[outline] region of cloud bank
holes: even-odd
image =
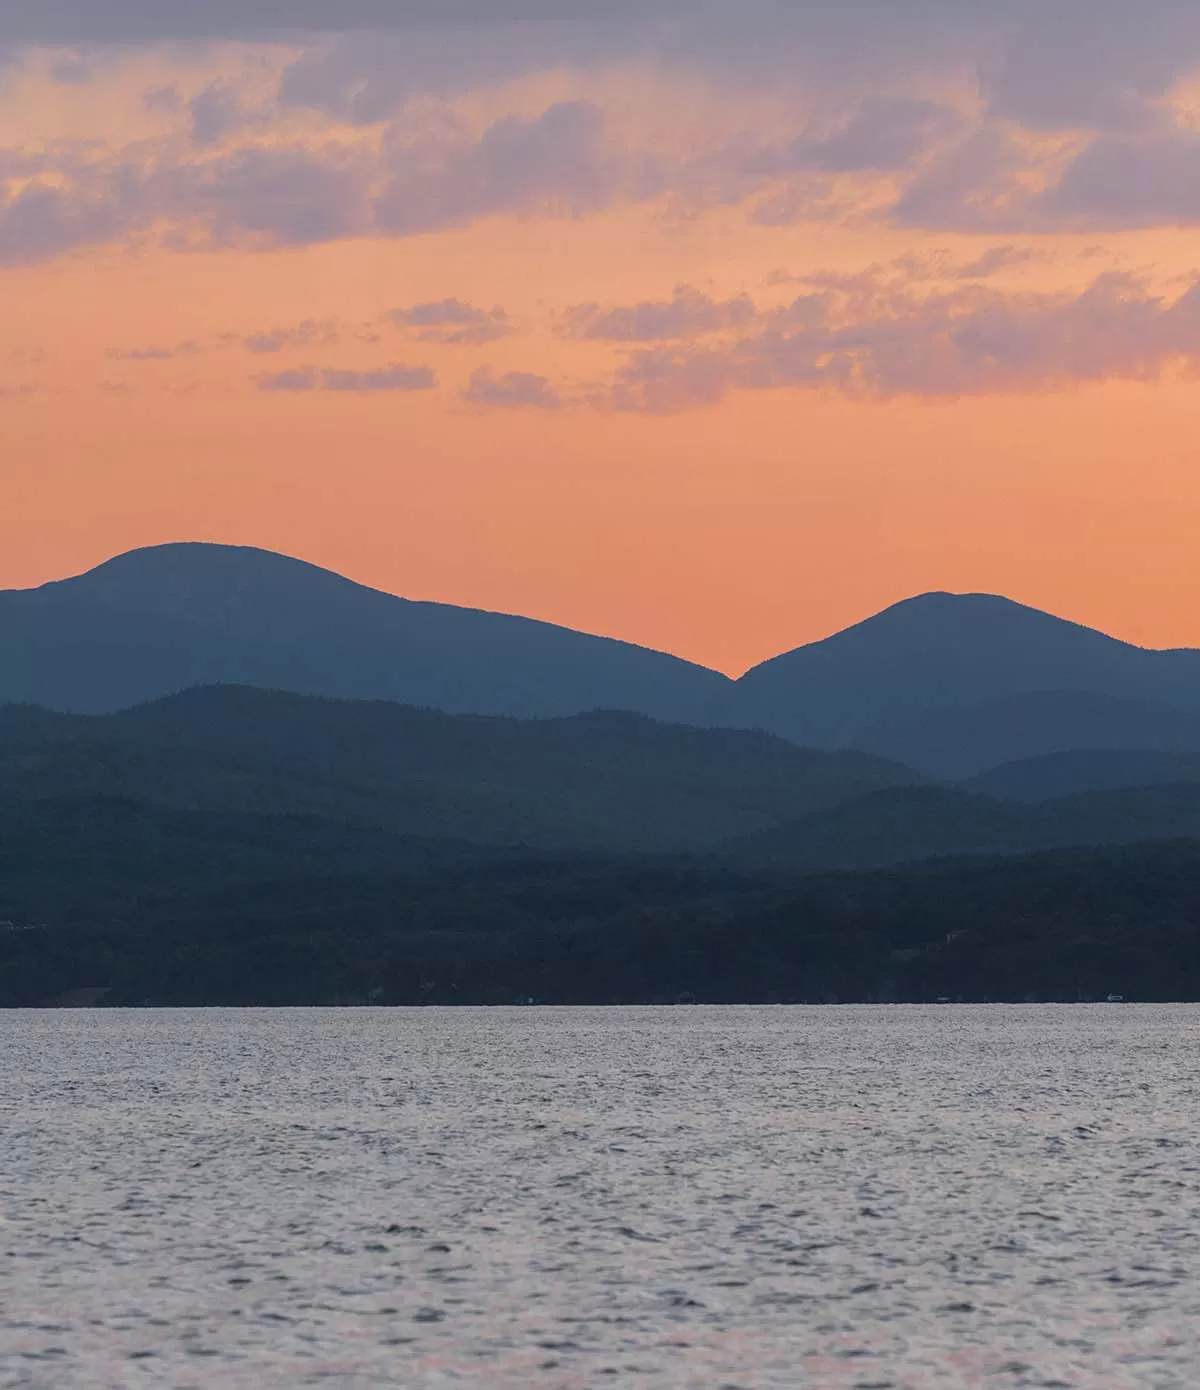
[[[1033,392],[1111,380],[1155,380],[1174,366],[1192,373],[1200,367],[1200,280],[1173,300],[1155,294],[1133,276],[1107,273],[1077,294],[1018,294],[977,285],[918,296],[909,287],[870,276],[835,278],[786,305],[757,313],[753,329],[717,344],[651,347],[633,353],[617,372],[600,403],[617,410],[668,413],[718,402],[733,390],[830,389],[859,398],[879,400],[897,396],[951,397]]]

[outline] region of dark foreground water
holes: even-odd
[[[0,1386],[45,1387],[473,1386],[478,1387],[969,1387],[974,1386],[1193,1387],[1200,1382],[1200,1007],[946,1007],[76,1012],[0,1013]]]

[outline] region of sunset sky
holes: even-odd
[[[600,5],[593,0],[228,0],[202,5],[180,0],[0,0],[0,587],[36,585],[138,545],[190,538],[254,544],[291,553],[403,595],[527,614],[673,651],[732,673],[923,589],[996,591],[1147,645],[1200,645],[1200,9],[1194,0],[724,0]]]

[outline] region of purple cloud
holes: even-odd
[[[505,310],[498,306],[485,311],[453,297],[389,311],[384,317],[397,328],[414,330],[417,339],[452,345],[481,345],[509,336],[514,329]]]
[[[215,81],[194,97],[189,104],[191,136],[194,143],[201,146],[219,145],[230,135],[251,127],[264,125],[268,118],[268,113],[247,108],[230,85],[221,81]]]
[[[756,311],[753,301],[745,294],[720,302],[686,284],[676,288],[670,300],[641,302],[633,305],[604,308],[594,303],[581,304],[568,309],[559,323],[563,336],[592,340],[623,341],[650,341],[680,339],[746,326],[753,321]]]
[[[836,172],[903,170],[935,145],[962,131],[966,122],[960,112],[943,104],[911,98],[873,98],[865,100],[842,126],[824,137],[801,139],[791,146],[781,163],[795,170],[807,169]]]
[[[164,361],[196,354],[200,349],[196,342],[188,341],[173,346],[153,345],[139,348],[110,350],[106,355],[113,360],[121,360],[133,362]]]
[[[602,116],[597,108],[585,102],[560,102],[529,121],[508,116],[491,124],[475,143],[448,148],[432,163],[429,151],[399,143],[385,153],[386,185],[376,205],[376,226],[389,234],[409,234],[468,224],[479,218],[504,213],[527,214],[537,212],[574,216],[603,208],[618,195],[622,170],[607,156],[602,143]]]
[[[1200,368],[1200,281],[1175,301],[1160,297],[1131,277],[1108,273],[1079,294],[1010,294],[974,285],[922,297],[862,278],[858,287],[818,292],[761,315],[754,331],[731,343],[706,347],[657,348],[633,354],[615,378],[607,403],[614,409],[665,413],[716,402],[736,389],[828,388],[859,397],[879,399],[899,395],[951,397],[1061,388],[1070,383],[1157,379],[1173,362]]]
[[[254,379],[260,390],[271,392],[314,392],[377,393],[422,391],[432,389],[438,384],[436,374],[431,368],[397,363],[381,368],[364,370],[325,368],[305,368],[260,375]]]
[[[277,328],[247,335],[241,340],[248,351],[255,354],[275,354],[285,349],[333,344],[339,337],[338,325],[327,321],[306,320],[289,328]]]
[[[1104,137],[1092,143],[1069,164],[1059,181],[1033,203],[1037,214],[1058,226],[1080,226],[1090,229],[1114,229],[1163,225],[1192,225],[1200,221],[1200,133],[1171,128],[1137,137]]]
[[[529,408],[554,411],[564,404],[558,392],[545,377],[522,371],[511,371],[499,376],[494,375],[489,368],[482,368],[473,373],[463,398],[478,405],[503,408]]]

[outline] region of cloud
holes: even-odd
[[[140,221],[145,211],[144,190],[136,170],[121,166],[105,171],[103,178],[91,178],[86,172],[68,187],[38,177],[15,190],[0,187],[0,263],[14,264],[48,259],[88,245],[114,240]]]
[[[962,131],[966,120],[960,111],[940,103],[911,98],[868,98],[834,131],[821,137],[802,137],[788,149],[782,163],[786,169],[843,172],[899,170],[908,167],[933,146]]]
[[[179,110],[183,103],[178,90],[174,85],[165,85],[147,91],[143,98],[143,105],[146,111],[167,114],[173,113]]]
[[[677,286],[670,300],[641,302],[633,305],[604,308],[594,303],[576,305],[566,311],[560,320],[559,329],[564,336],[581,339],[616,341],[649,341],[688,338],[747,325],[755,318],[754,302],[745,294],[719,302],[689,285]]]
[[[245,105],[234,88],[227,82],[219,80],[211,83],[190,100],[188,106],[192,140],[198,146],[213,146],[223,143],[230,135],[255,127],[261,127],[269,122],[269,114],[266,110],[252,108]]]
[[[256,354],[274,354],[286,349],[333,344],[340,337],[338,325],[329,321],[306,320],[294,326],[277,328],[245,335],[241,340],[248,352]]]
[[[513,326],[505,310],[498,306],[485,311],[454,297],[390,310],[384,317],[397,328],[412,330],[419,340],[437,342],[448,345],[481,345],[502,339],[512,334]]]
[[[319,391],[328,392],[363,393],[411,392],[434,389],[437,384],[436,372],[427,367],[396,363],[383,368],[364,370],[302,368],[271,374],[262,374],[254,379],[259,389],[266,392],[299,393]]]
[[[1200,132],[1173,129],[1136,137],[1106,137],[1093,142],[1071,162],[1059,180],[1032,203],[1035,214],[1058,226],[1111,229],[1169,224],[1193,225],[1200,221]]]
[[[606,152],[602,140],[603,115],[596,106],[582,101],[556,102],[531,120],[507,116],[490,124],[475,142],[450,145],[431,161],[429,148],[395,139],[385,153],[386,184],[375,206],[376,227],[387,234],[411,234],[470,224],[480,218],[504,213],[576,216],[602,209],[628,188],[627,171]],[[653,196],[647,187],[642,196]]]
[[[832,274],[828,272],[789,273],[783,270],[773,271],[765,281],[770,286],[797,284],[813,288],[852,289],[889,283],[902,284],[988,279],[1002,273],[1046,258],[1045,253],[1032,247],[998,244],[965,261],[956,258],[944,248],[908,253],[885,263],[877,263],[860,272]]]
[[[199,345],[192,340],[171,346],[153,345],[129,349],[112,349],[106,354],[110,359],[134,362],[165,361],[193,355],[200,351]]]
[[[369,172],[361,152],[349,147],[333,145],[323,148],[250,146],[197,164],[184,164],[164,172],[154,181],[153,190],[162,212],[184,227],[190,222],[201,228],[205,245],[300,246],[360,235],[370,229]]]
[[[371,235],[412,236],[465,225],[495,215],[577,217],[625,198],[648,199],[660,191],[643,160],[626,161],[605,147],[602,112],[588,103],[560,101],[532,118],[501,117],[475,136],[458,128],[425,130],[416,135],[390,127],[379,140],[247,143],[210,154],[182,153],[169,139],[122,157],[85,159],[76,152],[14,156],[33,163],[35,178],[5,188],[4,156],[0,151],[0,262],[32,261],[157,230],[165,246],[175,249],[276,249]]]
[[[984,126],[921,172],[903,191],[888,215],[899,226],[979,232],[1050,234],[1073,231],[1112,231],[1159,226],[1189,226],[1200,223],[1200,132],[1159,119],[1153,127],[1133,134],[1110,134],[1040,147],[1012,127]]]
[[[617,374],[606,401],[611,408],[665,413],[717,402],[732,390],[829,388],[861,398],[879,399],[900,395],[947,397],[1058,389],[1072,384],[1113,380],[1155,380],[1176,363],[1191,371],[1200,368],[1200,281],[1175,300],[1163,299],[1135,278],[1108,273],[1077,294],[1010,294],[977,285],[921,296],[863,277],[839,290],[825,289],[760,314],[755,330],[730,343],[706,347],[655,348],[633,354]]]
[[[0,0],[0,45],[40,33],[68,46],[24,55],[27,80],[96,81],[128,60],[156,134],[121,149],[120,103],[96,86],[96,123],[70,152],[38,143],[0,153],[0,263],[42,260],[94,245],[154,238],[177,250],[299,247],[354,237],[426,235],[498,217],[583,218],[617,206],[659,201],[672,219],[739,204],[758,225],[847,220],[1001,235],[1193,223],[1200,219],[1197,132],[1173,121],[1172,85],[1200,64],[1200,4],[1150,0],[1134,9],[1122,0],[886,0],[666,0],[614,10],[576,0],[352,0],[334,13],[310,0],[217,0],[202,6],[175,0],[50,0],[37,7]],[[498,321],[427,330],[438,341],[486,342],[501,335]],[[289,42],[232,49],[185,39],[273,36]],[[137,43],[158,37],[160,74],[150,86]]]
[[[1038,253],[1031,248],[1008,245],[998,245],[987,250],[973,260],[957,263],[950,262],[939,272],[955,279],[984,279],[1038,259]]]
[[[104,0],[45,0],[33,7],[24,0],[0,0],[0,41],[51,44],[95,42],[129,42],[202,38],[255,38],[359,30],[401,31],[431,27],[452,31],[462,24],[532,23],[594,17],[594,5],[583,0],[347,0],[333,8],[322,0],[204,0]],[[605,0],[609,14],[638,14],[656,8],[669,12],[675,5],[654,0]]]
[[[545,377],[522,371],[512,371],[496,377],[489,368],[482,368],[473,373],[463,398],[478,405],[503,408],[530,408],[544,410],[556,410],[565,403],[559,393]]]

